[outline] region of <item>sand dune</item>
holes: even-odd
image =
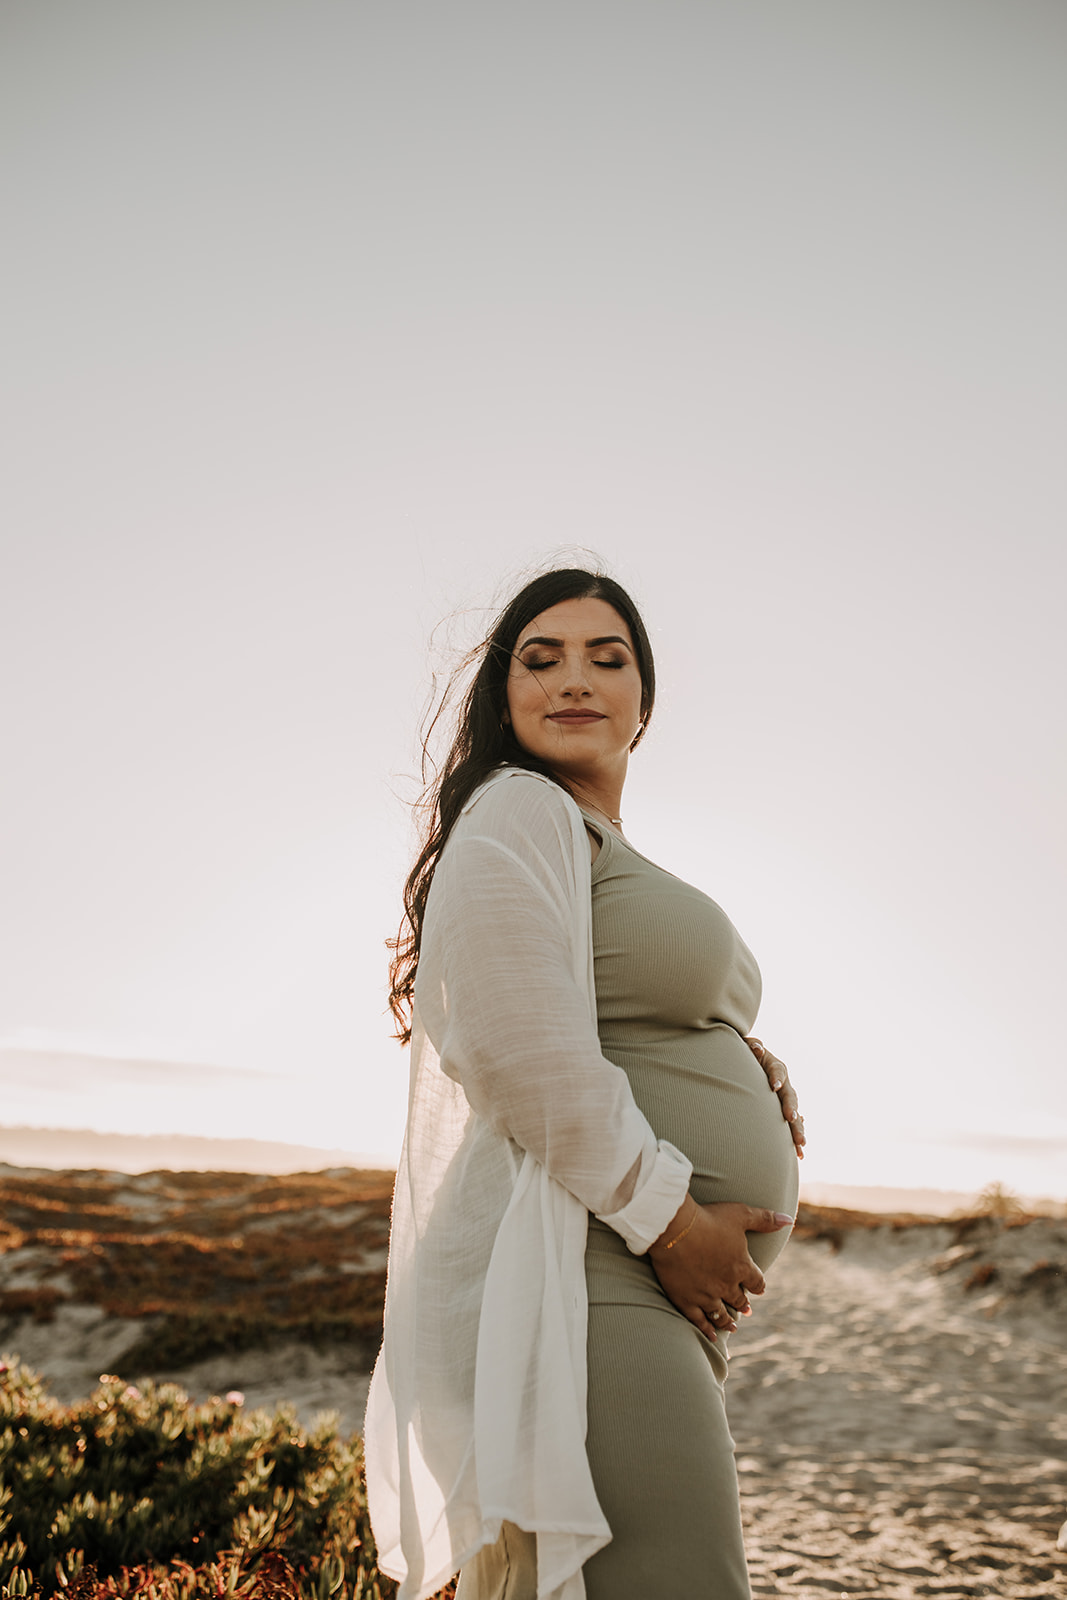
[[[1056,1549],[1057,1533],[1067,1514],[1067,1219],[893,1220],[881,1217],[802,1206],[796,1237],[774,1270],[767,1294],[731,1340],[730,1416],[737,1447],[755,1593],[760,1596],[863,1596],[875,1600],[992,1595],[1017,1600],[1067,1600],[1067,1552]],[[366,1350],[335,1345],[318,1350],[293,1342],[159,1373],[198,1397],[240,1388],[251,1406],[289,1400],[307,1421],[321,1409],[336,1409],[346,1431],[359,1424],[366,1387]],[[61,1398],[84,1394],[105,1369],[137,1382],[146,1375],[126,1368],[123,1355],[141,1331],[140,1324],[70,1302],[58,1305],[53,1322],[0,1317],[0,1344],[39,1368]],[[46,1247],[27,1241],[0,1257],[0,1287],[54,1279]]]
[[[1067,1554],[1056,1549],[1057,1532],[1067,1513],[1067,1223],[1037,1220],[1013,1228],[991,1221],[968,1226],[842,1227],[827,1238],[794,1242],[778,1263],[767,1296],[733,1340],[728,1406],[739,1459],[754,1590],[757,1595],[910,1597],[992,1595],[1021,1600],[1067,1596]]]

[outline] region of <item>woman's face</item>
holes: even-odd
[[[641,722],[642,683],[629,627],[614,607],[600,597],[567,600],[545,610],[520,632],[514,648],[507,684],[507,710],[514,735],[523,749],[566,777],[577,780],[624,777],[629,749]]]

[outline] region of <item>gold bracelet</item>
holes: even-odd
[[[695,1207],[693,1215],[689,1224],[673,1239],[665,1244],[664,1248],[668,1250],[673,1247],[684,1238],[694,1225],[699,1208]]]

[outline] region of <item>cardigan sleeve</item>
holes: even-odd
[[[692,1165],[670,1143],[659,1141],[635,1103],[625,1073],[602,1055],[588,994],[575,973],[574,854],[570,802],[559,790],[537,778],[518,775],[489,789],[458,822],[437,867],[427,909],[417,989],[419,1012],[445,1072],[460,1084],[473,1110],[497,1131],[528,1152],[581,1203],[616,1229],[634,1252],[642,1252],[661,1234],[684,1200]]]

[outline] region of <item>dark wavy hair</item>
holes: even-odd
[[[546,775],[566,790],[568,786],[541,761],[524,750],[504,720],[507,682],[515,643],[521,633],[540,613],[564,601],[598,597],[613,606],[630,628],[642,685],[641,723],[630,749],[635,748],[647,728],[655,698],[655,670],[650,642],[638,610],[625,590],[609,576],[581,569],[567,568],[547,571],[526,584],[504,608],[487,638],[466,657],[438,705],[424,740],[423,777],[426,785],[418,806],[424,817],[424,842],[404,887],[404,912],[397,938],[387,941],[392,952],[389,1001],[401,1043],[409,1042],[412,998],[419,959],[426,904],[437,862],[462,808],[476,788],[502,763]],[[459,678],[476,665],[476,671],[461,703],[456,731],[445,760],[432,779],[425,781],[433,766],[428,746]]]

